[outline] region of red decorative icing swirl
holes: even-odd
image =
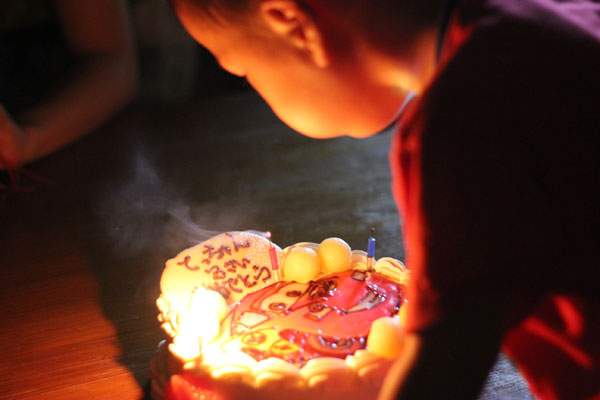
[[[298,290],[298,282],[278,282],[248,295],[238,303],[225,321],[231,337],[228,341],[241,340],[241,350],[258,360],[274,356],[300,366],[312,358],[325,356],[343,358],[361,348],[365,347],[372,322],[377,318],[394,315],[398,310],[403,296],[401,287],[396,283],[377,273],[357,273],[353,270],[327,276],[306,285],[303,292]],[[279,339],[271,341],[267,350],[264,345],[266,338],[265,332],[276,331]],[[247,318],[253,314],[255,318]]]

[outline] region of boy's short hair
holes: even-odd
[[[444,2],[453,0],[290,0],[297,2],[298,6],[304,9],[315,18],[320,28],[335,33],[332,37],[337,37],[337,43],[345,43],[345,46],[336,46],[337,50],[347,52],[353,47],[349,44],[358,39],[369,45],[373,51],[390,52],[410,52],[417,38],[416,33],[436,26],[441,19]],[[221,25],[235,24],[260,37],[264,32],[259,28],[255,29],[255,20],[251,17],[257,10],[263,0],[168,0],[177,15],[191,15],[201,21],[209,21]]]
[[[176,11],[181,6],[183,6],[194,11],[198,15],[206,16],[216,21],[223,17],[231,18],[236,16],[239,17],[253,8],[253,6],[257,4],[259,0],[168,0],[172,8]]]
[[[296,0],[300,5],[310,9],[326,9],[336,15],[337,23],[349,26],[354,30],[368,37],[372,30],[381,27],[381,23],[385,21],[392,23],[389,19],[393,16],[393,23],[410,26],[421,26],[425,23],[436,20],[444,2],[450,0]],[[235,19],[242,20],[247,13],[255,9],[261,0],[168,0],[174,10],[178,10],[182,5],[189,11],[191,10],[199,16],[208,17],[217,22],[224,19]]]

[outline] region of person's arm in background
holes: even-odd
[[[463,314],[432,326],[422,333],[412,333],[407,335],[402,353],[390,369],[379,395],[379,400],[446,399],[476,399],[497,356],[503,333],[505,317],[498,307],[489,307],[474,304],[474,308]]]
[[[54,0],[60,24],[69,47],[78,61],[65,85],[44,103],[19,115],[10,116],[0,104],[0,168],[14,168],[47,155],[95,129],[112,116],[132,99],[137,85],[137,60],[127,7],[125,0],[85,0]]]

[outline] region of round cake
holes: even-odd
[[[161,325],[167,335],[151,363],[152,395],[154,399],[213,399],[217,400],[278,399],[374,399],[393,360],[402,350],[402,331],[400,317],[408,272],[400,261],[390,258],[376,260],[360,250],[353,250],[341,239],[329,238],[319,243],[299,243],[282,250],[264,235],[246,231],[223,233],[182,252],[167,262],[160,281],[161,294],[157,301]]]

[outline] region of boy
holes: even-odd
[[[406,347],[388,375],[380,399],[476,398],[501,344],[523,373],[535,395],[543,399],[600,399],[600,286],[595,270],[600,254],[599,188],[600,178],[600,5],[586,0],[469,0],[444,2],[440,0],[172,0],[176,12],[191,35],[212,52],[227,71],[247,78],[283,121],[305,135],[321,138],[343,135],[362,137],[375,133],[394,120],[409,91],[419,95],[401,115],[391,153],[395,195],[405,219],[405,239],[412,276],[409,291]],[[439,44],[436,38],[440,11],[443,18]]]

